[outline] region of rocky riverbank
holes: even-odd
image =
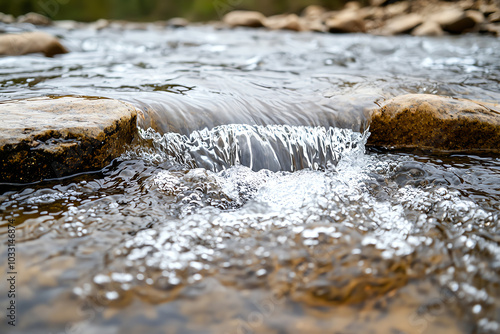
[[[359,2],[348,2],[341,11],[331,11],[319,6],[310,6],[305,9],[300,16],[293,14],[286,14],[267,17],[258,12],[244,11],[234,11],[227,14],[223,20],[225,24],[232,26],[265,27],[271,29],[286,29],[300,31],[314,31],[336,33],[369,33],[379,35],[393,35],[410,33],[417,36],[437,36],[447,34],[459,34],[471,32],[489,34],[500,36],[500,7],[498,1],[472,1],[468,0],[456,1],[430,1],[426,0],[396,1],[372,0],[370,6],[363,7]]]
[[[500,36],[500,0],[471,0],[449,1],[413,0],[371,0],[369,6],[363,6],[357,1],[348,2],[342,10],[333,10],[315,5],[308,6],[300,13],[287,13],[278,15],[266,16],[260,12],[241,10],[235,7],[233,11],[227,13],[218,21],[206,22],[222,29],[241,26],[246,27],[262,27],[274,30],[281,29],[300,31],[311,31],[335,33],[368,33],[378,35],[412,34],[418,36],[438,36],[448,34],[479,33]],[[101,19],[90,23],[85,23],[68,20],[62,21],[53,21],[49,18],[37,13],[29,13],[16,18],[11,15],[0,13],[0,23],[9,24],[30,24],[38,26],[54,26],[70,29],[75,29],[89,27],[99,30],[104,28],[129,29],[148,29],[152,27],[184,27],[192,23],[183,18],[176,18],[151,23]]]
[[[313,31],[328,33],[368,33],[376,35],[387,35],[410,34],[417,36],[439,36],[449,34],[478,33],[500,36],[500,0],[490,0],[433,1],[425,0],[397,1],[372,0],[370,6],[363,6],[357,1],[348,2],[342,10],[332,11],[314,4],[305,8],[300,15],[294,13],[275,15],[267,17],[262,13],[253,11],[235,10],[228,13],[219,21],[207,22],[222,30],[237,27],[261,27],[273,30]],[[193,24],[182,18],[178,18],[150,23],[121,21],[101,19],[95,22],[85,23],[68,20],[62,21],[53,21],[49,18],[37,13],[29,13],[15,18],[11,15],[0,13],[0,23],[38,26],[54,26],[65,29],[76,29],[87,28],[99,30],[107,28],[129,30],[162,29],[166,27],[178,28]],[[0,34],[0,55],[21,55],[31,53],[42,53],[47,56],[68,52],[56,37],[36,32],[32,34]],[[0,27],[0,32],[10,31]]]

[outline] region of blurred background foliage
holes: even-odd
[[[307,6],[313,4],[321,5],[331,9],[341,8],[348,0],[220,0],[0,0],[0,12],[17,16],[30,12],[36,12],[47,16],[55,20],[61,20],[94,21],[100,18],[129,20],[134,21],[148,21],[163,20],[175,17],[183,17],[191,21],[199,21],[218,20],[228,11],[237,9],[256,10],[268,15],[284,13],[298,13]],[[359,2],[367,3],[368,0]]]

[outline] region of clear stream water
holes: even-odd
[[[175,30],[151,26],[145,30],[46,28],[61,37],[72,53],[52,58],[33,55],[0,58],[0,100],[56,95],[104,96],[129,101],[140,109],[137,138],[125,154],[103,170],[29,185],[0,185],[1,243],[7,243],[6,219],[14,219],[17,226],[17,327],[7,326],[5,319],[0,323],[1,333],[456,333],[498,333],[500,329],[500,157],[415,151],[392,151],[364,146],[369,135],[366,112],[384,99],[407,93],[428,93],[496,103],[500,100],[500,39],[476,35],[438,38],[385,37],[236,29],[222,31],[206,25]],[[2,247],[2,271],[7,271],[6,247]],[[2,30],[30,29],[30,26],[2,26]],[[8,305],[7,294],[0,294],[0,305]]]

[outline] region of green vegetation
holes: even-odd
[[[162,20],[174,17],[184,17],[193,21],[217,20],[228,11],[236,9],[257,10],[269,15],[290,12],[298,13],[307,6],[313,4],[323,5],[328,8],[334,9],[342,7],[346,0],[280,0],[276,1],[262,0],[186,0],[182,1],[166,0],[13,0],[0,0],[0,12],[17,16],[33,11],[57,20],[66,19],[81,21],[93,21],[101,18],[146,21]]]

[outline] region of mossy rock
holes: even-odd
[[[51,98],[45,97],[31,99],[7,101],[0,103],[0,170],[0,182],[22,183],[62,177],[80,172],[98,170],[106,166],[115,158],[124,152],[126,145],[130,143],[137,131],[136,124],[137,111],[133,106],[117,100],[100,98],[66,97]]]

